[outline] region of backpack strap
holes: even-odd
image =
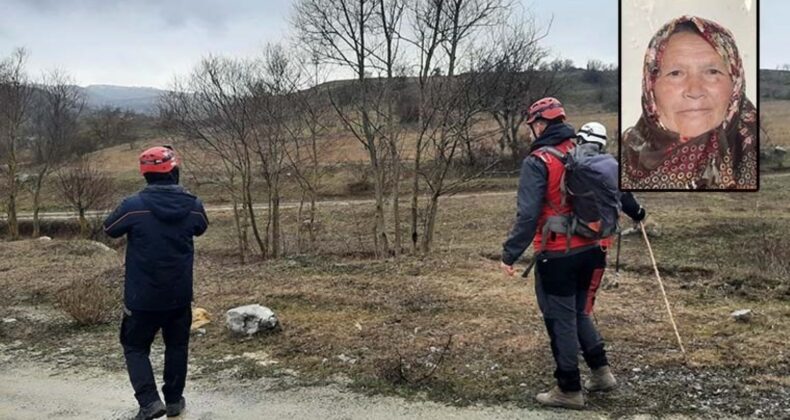
[[[548,239],[550,233],[563,233],[566,237],[566,253],[570,251],[571,245],[571,238],[577,222],[576,218],[563,215],[555,215],[547,218],[543,226],[541,240],[541,249],[545,249]]]
[[[548,163],[547,159],[546,159],[537,152],[544,152],[553,156],[565,165],[567,158],[566,154],[553,146],[543,146],[534,152],[544,163]],[[566,172],[563,172],[560,181],[561,201],[561,205],[564,206],[567,204],[567,197],[568,195],[565,183]],[[547,204],[557,213],[561,213],[550,201],[546,200]]]
[[[561,152],[560,150],[552,146],[544,146],[540,148],[539,147],[538,151],[545,151],[551,154],[562,161],[564,164],[565,162],[565,153]]]

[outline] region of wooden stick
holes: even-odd
[[[650,255],[653,266],[666,306],[679,346],[684,356],[686,353],[673,316],[664,286],[659,273],[654,255],[645,230],[644,224],[640,220],[639,224]]]

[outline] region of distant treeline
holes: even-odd
[[[759,89],[761,98],[780,100],[790,100],[790,71],[786,70],[773,70],[761,69],[759,73],[760,79]]]

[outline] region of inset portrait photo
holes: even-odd
[[[757,61],[757,1],[731,0],[650,1],[624,0],[621,4],[621,42],[620,185],[622,190],[723,190],[756,191],[758,187],[758,113],[753,101],[756,97]]]

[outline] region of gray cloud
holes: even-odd
[[[219,27],[231,24],[233,20],[251,14],[260,13],[269,11],[277,14],[290,9],[290,2],[285,0],[264,2],[257,0],[237,0],[233,1],[213,0],[4,0],[5,8],[11,10],[27,10],[37,14],[50,15],[57,15],[65,13],[74,13],[101,16],[130,13],[143,15],[152,19],[157,17],[168,27],[177,28],[192,23],[202,26]]]
[[[0,58],[10,52],[13,47],[24,46],[30,51],[29,70],[33,76],[51,68],[62,68],[72,74],[79,84],[111,84],[165,87],[174,75],[187,73],[207,53],[236,56],[249,56],[259,53],[264,43],[281,41],[290,31],[289,19],[293,0],[0,0]],[[616,0],[602,2],[612,7],[603,7],[597,2],[578,1],[534,2],[519,0],[528,8],[530,4],[541,22],[547,23],[553,14],[555,19],[549,36],[545,41],[555,54],[575,60],[578,65],[585,65],[587,58],[598,58],[610,63],[617,58],[617,17]]]

